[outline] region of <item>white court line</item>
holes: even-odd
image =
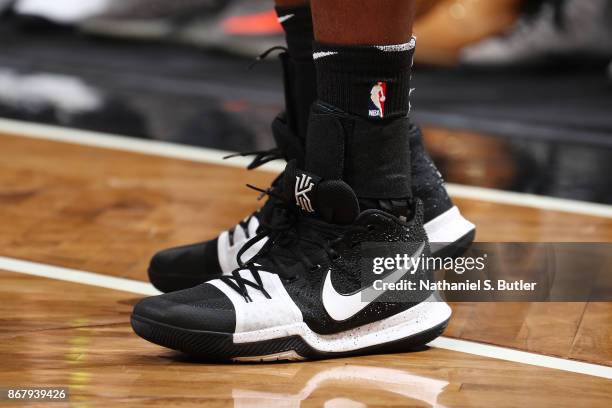
[[[87,146],[132,152],[137,153],[192,161],[197,162],[226,165],[227,166],[244,168],[252,161],[248,158],[238,157],[224,161],[223,157],[236,152],[231,152],[190,146],[154,140],[136,138],[62,127],[25,122],[0,118],[0,133],[5,133],[14,136],[54,141]],[[278,162],[273,170],[283,170],[285,166]]]
[[[530,365],[555,369],[610,379],[612,379],[612,367],[554,357],[491,345],[484,344],[458,339],[444,337],[440,337],[429,343],[429,346],[475,355]]]
[[[118,150],[205,163],[218,164],[227,166],[244,168],[251,162],[249,158],[238,157],[228,160],[221,159],[225,156],[234,153],[212,149],[151,140],[146,140],[123,136],[119,136],[87,131],[6,119],[0,119],[0,132],[16,136],[48,140],[88,146]],[[477,187],[453,184],[449,183],[447,187],[450,195],[454,197],[547,210],[552,210],[608,218],[612,218],[612,206],[573,200],[563,199]],[[276,161],[265,165],[260,169],[278,172],[284,170],[284,162]]]
[[[95,273],[22,260],[0,256],[0,270],[3,270],[36,276],[77,283],[144,295],[156,295],[161,293],[148,282],[116,277]]]
[[[556,198],[524,193],[512,192],[500,190],[447,183],[447,192],[453,197],[489,202],[540,209],[550,211],[557,211],[574,213],[605,218],[612,218],[612,205],[598,204],[574,200]]]
[[[433,347],[507,361],[548,368],[610,379],[612,379],[612,368],[595,364],[582,362],[543,355],[463,340],[440,337],[428,344]],[[160,293],[149,283],[130,279],[114,277],[101,274],[77,270],[0,256],[0,269],[13,272],[106,288],[132,293],[146,295],[155,295]]]

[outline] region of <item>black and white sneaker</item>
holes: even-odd
[[[235,256],[240,250],[260,229],[261,223],[270,224],[273,216],[271,198],[262,209],[239,223],[232,229],[221,233],[217,239],[164,250],[157,253],[151,260],[148,272],[151,283],[158,289],[165,292],[189,288],[218,277],[229,274],[239,266]],[[412,194],[424,203],[424,226],[432,246],[432,251],[435,256],[460,256],[474,240],[475,226],[463,216],[447,194],[442,177],[424,148],[421,131],[418,126],[412,125],[409,132],[412,169]],[[292,151],[288,156],[297,156],[295,144],[298,138],[292,135],[283,116],[279,116],[272,126],[277,142],[284,147],[280,151]],[[264,241],[245,252],[243,261],[248,260],[263,245]]]
[[[173,2],[161,0],[123,0],[109,2],[77,23],[78,28],[86,33],[94,35],[141,40],[165,40],[182,27],[197,18],[213,16],[219,14],[225,6],[225,2],[217,0],[184,0]]]
[[[428,281],[432,273],[414,260],[430,255],[429,243],[423,225],[423,207],[419,199],[406,207],[403,215],[375,209],[361,211],[358,199],[349,185],[339,180],[324,180],[295,168],[294,162],[290,162],[285,172],[283,191],[293,193],[275,201],[275,211],[285,213],[281,222],[271,224],[267,232],[258,234],[239,252],[238,257],[263,240],[267,240],[259,254],[228,275],[189,289],[144,299],[135,306],[131,321],[134,332],[148,341],[209,360],[262,361],[317,359],[371,353],[407,351],[423,345],[440,335],[446,326],[451,314],[450,306],[437,299],[436,293],[426,289],[394,291],[388,284],[411,281],[417,282]],[[412,262],[380,272],[373,269],[374,260],[383,257],[395,258],[399,254],[407,254]]]

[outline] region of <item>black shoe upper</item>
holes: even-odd
[[[311,329],[320,334],[330,334],[354,328],[383,319],[406,310],[430,296],[428,292],[414,292],[407,298],[405,293],[386,294],[377,299],[355,315],[344,321],[336,321],[326,312],[321,301],[321,294],[326,275],[330,274],[333,287],[341,294],[351,294],[371,284],[375,278],[364,266],[364,247],[367,245],[377,250],[377,256],[393,256],[404,253],[409,254],[415,253],[420,246],[424,244],[423,255],[429,255],[429,245],[422,224],[422,214],[418,203],[415,216],[408,222],[401,221],[396,217],[379,210],[368,210],[362,213],[344,235],[344,239],[334,248],[338,254],[327,262],[319,262],[318,266],[307,273],[299,275],[298,279],[286,285],[287,291],[302,313],[304,320]],[[405,275],[402,279],[428,279],[429,271],[419,270],[414,276]]]
[[[351,188],[342,181],[324,181],[315,186],[311,195],[313,215],[305,215],[301,210],[297,228],[298,238],[306,241],[302,245],[309,264],[285,286],[289,294],[301,311],[304,320],[311,329],[320,334],[328,334],[346,330],[386,318],[409,308],[428,297],[429,293],[414,291],[411,298],[382,297],[349,319],[342,321],[333,320],[323,308],[321,294],[326,275],[330,274],[333,287],[341,294],[351,294],[369,285],[379,277],[371,273],[371,269],[365,261],[365,257],[392,257],[398,254],[414,254],[421,245],[423,255],[428,256],[430,252],[428,240],[423,225],[423,210],[421,200],[415,199],[402,217],[377,209],[360,211],[357,197]],[[295,263],[295,243],[290,243],[286,248],[280,243],[255,260],[264,266],[271,256],[285,254],[287,265],[303,264],[304,260]],[[331,248],[322,248],[308,243],[308,231],[323,241],[331,242]],[[403,279],[428,279],[430,272],[420,268],[418,272]],[[295,174],[305,174],[289,165],[286,170],[287,180],[296,180]],[[293,182],[286,183],[285,190],[294,191]],[[295,202],[295,197],[290,197],[290,203]]]
[[[220,276],[222,272],[218,259],[217,238],[208,241],[166,249],[158,252],[152,257],[148,271],[150,282],[159,290],[163,292],[170,292],[192,287],[202,283],[203,279],[211,279]]]
[[[192,330],[201,330],[228,333],[234,331],[236,318],[233,304],[223,292],[211,285],[199,285],[194,287],[158,296],[149,297],[142,300],[135,305],[133,312],[135,316],[171,326]]]
[[[446,190],[442,176],[436,167],[433,161],[425,149],[421,129],[412,123],[409,130],[410,138],[411,166],[412,174],[412,186],[413,196],[417,197],[423,202],[424,214],[424,222],[426,223],[452,208],[453,204]]]

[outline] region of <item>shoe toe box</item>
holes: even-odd
[[[133,311],[134,318],[187,330],[216,332],[223,333],[234,333],[236,320],[234,307],[229,298],[215,286],[208,284],[202,284],[192,288],[162,295],[145,298],[136,304]]]
[[[155,254],[151,260],[148,271],[151,283],[158,289],[163,292],[170,292],[192,287],[211,279],[219,277],[222,273],[218,260],[217,249],[217,239],[210,241],[166,249]]]

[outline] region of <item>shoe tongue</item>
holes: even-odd
[[[307,214],[317,216],[330,223],[342,225],[350,224],[356,219],[360,212],[358,200],[352,188],[346,183],[340,180],[323,180],[319,177],[311,173],[298,169],[295,161],[290,161],[285,170],[283,191],[287,199],[299,207],[301,211]]]

